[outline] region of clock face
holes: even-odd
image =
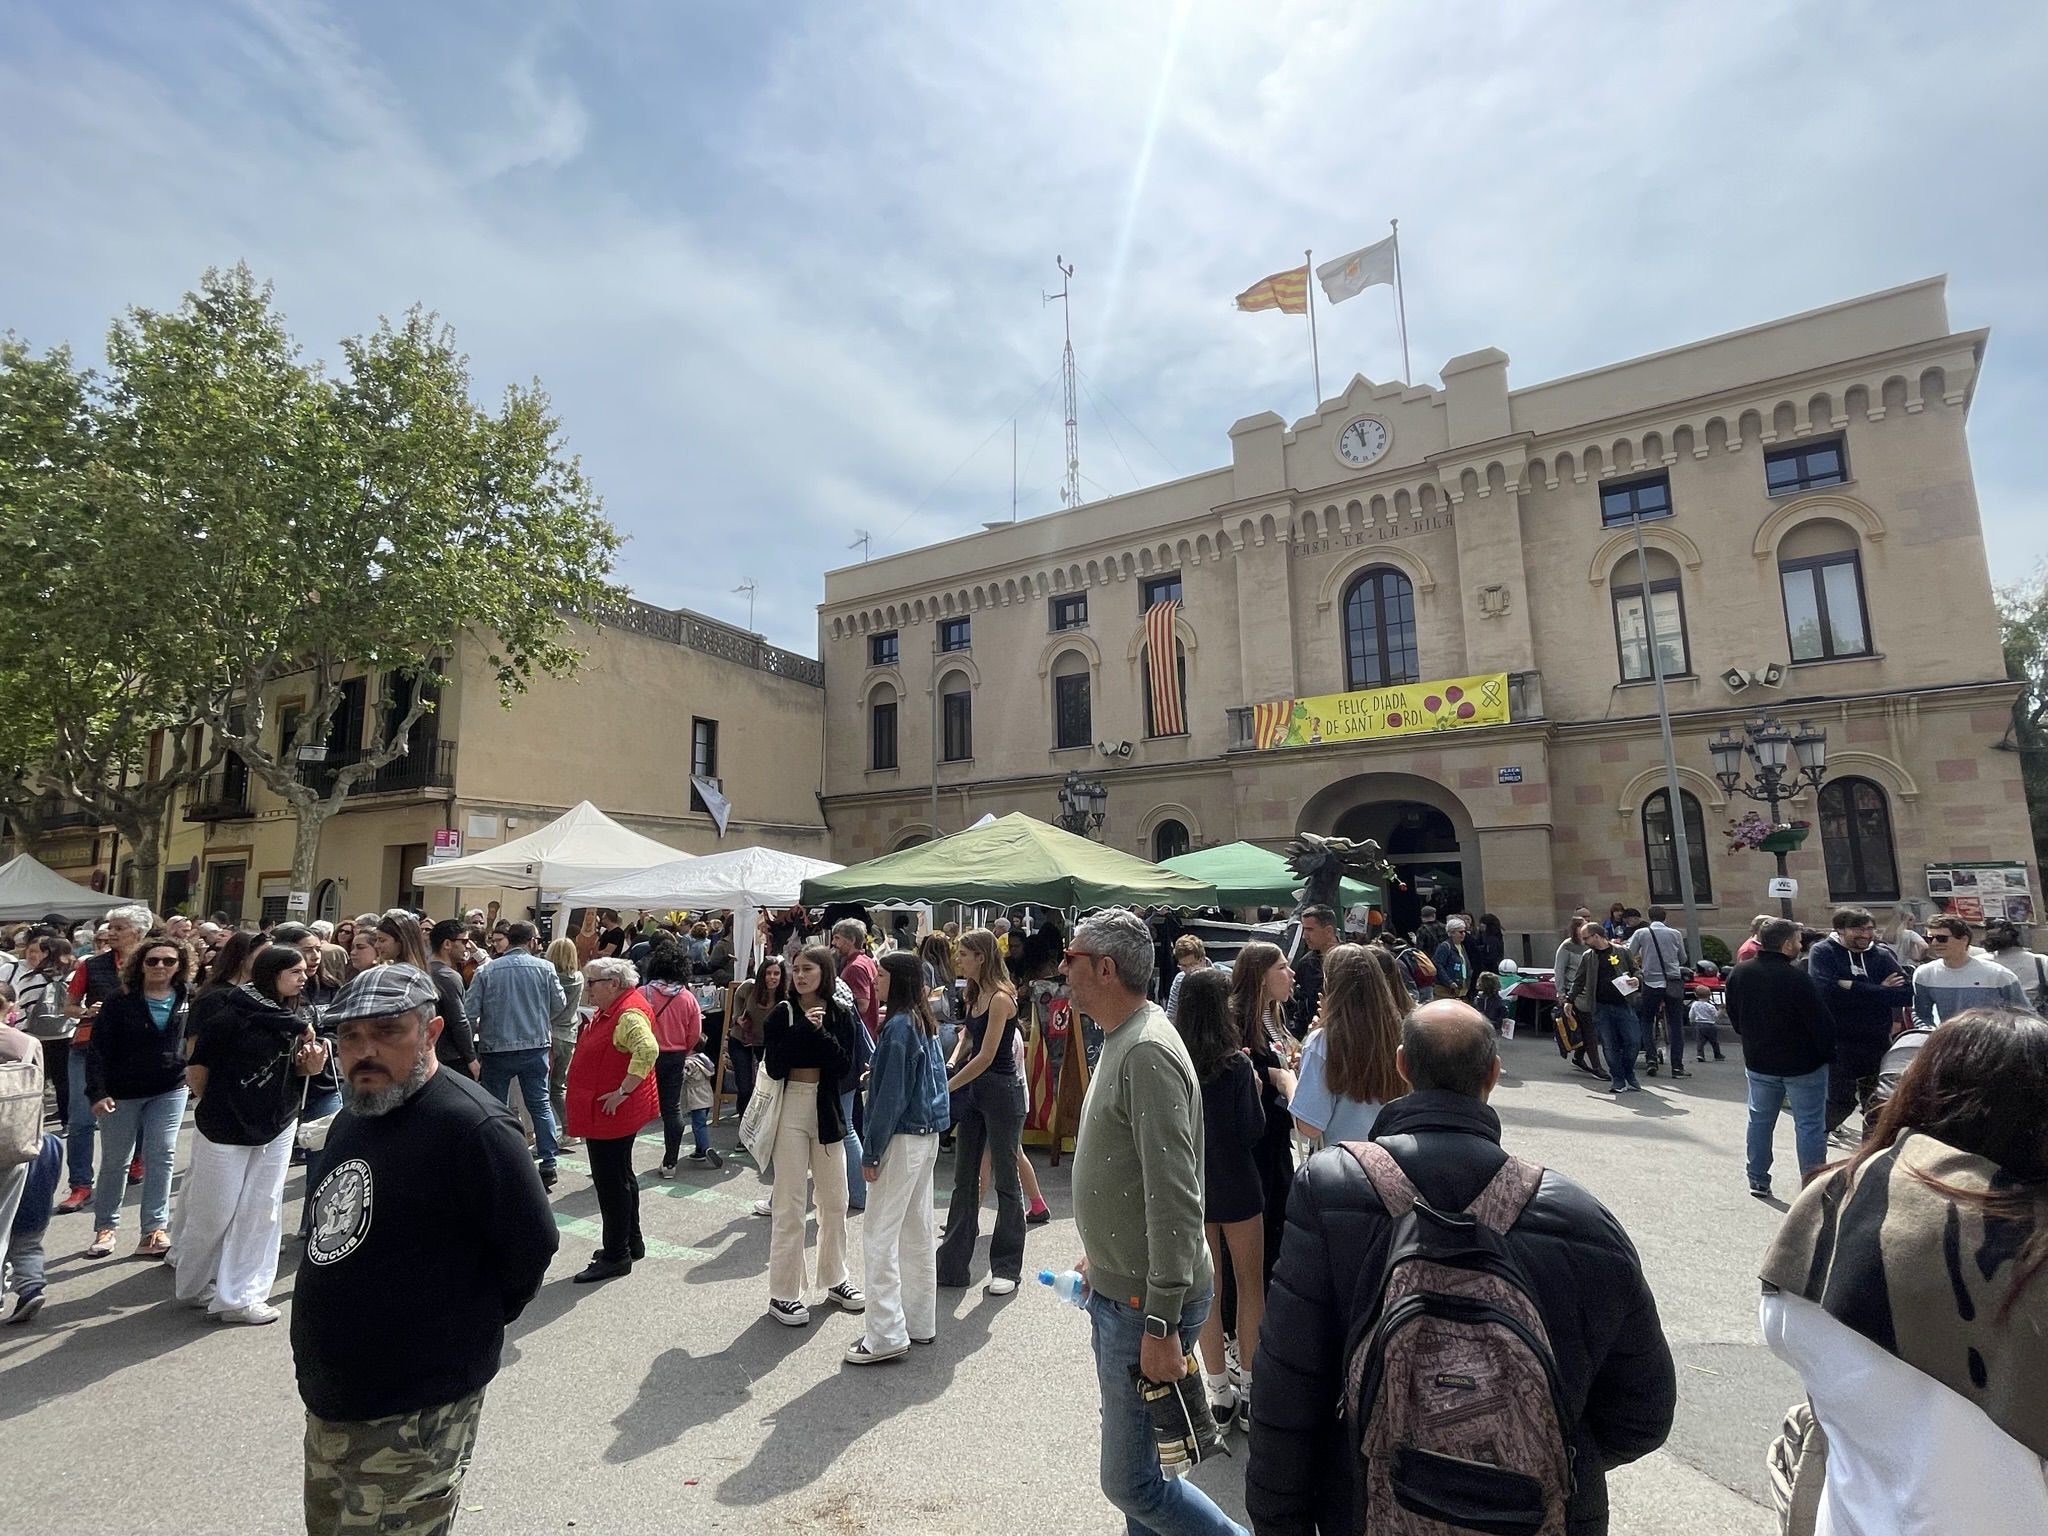
[[[1382,457],[1390,446],[1391,434],[1386,424],[1377,418],[1366,416],[1352,421],[1340,432],[1336,445],[1336,452],[1341,461],[1352,468],[1364,468]]]

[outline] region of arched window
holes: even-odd
[[[940,681],[942,725],[942,760],[946,762],[970,761],[973,757],[972,734],[972,696],[970,679],[965,675],[955,671]]]
[[[1831,901],[1894,901],[1901,896],[1887,798],[1879,785],[1865,778],[1846,777],[1826,782],[1818,795],[1819,822]]]
[[[1188,853],[1190,846],[1190,835],[1186,826],[1178,820],[1168,819],[1159,823],[1152,834],[1152,856],[1155,863]]]
[[[1798,525],[1780,544],[1778,558],[1791,659],[1795,663],[1869,655],[1872,648],[1866,614],[1857,534],[1845,524],[1828,518]]]
[[[1086,747],[1093,743],[1090,665],[1086,657],[1078,651],[1065,651],[1054,661],[1052,672],[1055,749]]]
[[[1346,641],[1346,685],[1349,691],[1415,682],[1419,677],[1412,584],[1400,571],[1387,567],[1373,567],[1357,576],[1346,590],[1343,607]]]
[[[891,770],[899,767],[899,705],[893,688],[883,683],[872,692],[869,699],[870,741],[870,770]]]
[[[1140,663],[1140,689],[1146,738],[1155,738],[1162,734],[1154,717],[1149,648],[1141,648],[1139,655]],[[1187,735],[1187,717],[1189,710],[1186,651],[1184,645],[1177,641],[1174,648],[1183,715],[1182,730],[1174,734]]]
[[[1641,812],[1650,900],[1662,904],[1678,903],[1682,898],[1675,843],[1667,791],[1660,789],[1645,797]],[[1703,816],[1698,800],[1689,791],[1679,791],[1695,900],[1707,904],[1712,898]]]
[[[1648,681],[1653,675],[1642,585],[1642,564],[1648,565],[1650,581],[1650,610],[1653,614],[1658,658],[1666,677],[1686,675],[1690,670],[1679,568],[1671,555],[1661,550],[1648,550],[1642,563],[1630,552],[1613,569],[1610,582],[1621,677],[1624,682]]]

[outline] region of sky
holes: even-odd
[[[1314,407],[1301,319],[1232,311],[1231,296],[1270,272],[1370,243],[1399,218],[1414,377],[1431,381],[1450,356],[1497,345],[1519,387],[1944,272],[1954,329],[1992,328],[1969,429],[1994,579],[2023,579],[2048,557],[2048,487],[2026,456],[2048,406],[2047,6],[2012,0],[1958,6],[1737,0],[1698,4],[1163,0],[950,4],[718,0],[187,1],[0,2],[0,329],[96,358],[109,321],[129,306],[171,307],[209,266],[249,262],[312,355],[420,303],[454,327],[480,400],[538,378],[627,545],[619,574],[640,598],[749,623],[776,643],[815,656],[823,571],[860,559],[958,535],[1011,515],[1056,510],[1062,469],[1056,254],[1071,263],[1084,501],[1227,463],[1231,422],[1269,408],[1292,420]],[[1323,389],[1400,376],[1400,348],[1385,288],[1320,313]]]

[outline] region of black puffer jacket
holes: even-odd
[[[1348,1532],[1359,1528],[1352,1507],[1356,1444],[1338,1425],[1344,1346],[1353,1327],[1372,1307],[1392,1223],[1357,1159],[1339,1147],[1318,1151],[1298,1176],[1288,1202],[1287,1230],[1268,1298],[1255,1374],[1246,1503],[1258,1536]],[[1507,1239],[1528,1280],[1547,1328],[1568,1405],[1576,1416],[1577,1491],[1568,1508],[1568,1531],[1583,1536],[1609,1529],[1604,1470],[1640,1458],[1663,1443],[1672,1423],[1676,1394],[1674,1365],[1636,1253],[1616,1219],[1583,1188],[1549,1170]],[[1381,1111],[1373,1132],[1432,1206],[1462,1212],[1505,1161],[1498,1117],[1483,1102],[1459,1094],[1429,1090],[1392,1101]]]

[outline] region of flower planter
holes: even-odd
[[[1757,845],[1759,851],[1773,854],[1794,852],[1802,846],[1810,831],[1810,827],[1796,826],[1770,832]]]

